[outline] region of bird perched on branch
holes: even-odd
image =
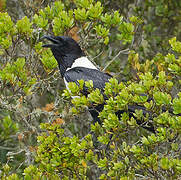
[[[74,82],[78,85],[79,85],[78,80],[82,80],[87,81],[92,80],[94,89],[98,88],[99,89],[103,92],[105,85],[106,82],[109,82],[109,80],[112,76],[106,73],[102,72],[87,58],[77,42],[71,38],[66,36],[43,36],[42,39],[46,39],[50,41],[52,43],[43,45],[43,47],[45,47],[50,48],[56,60],[57,60],[61,75],[64,80],[66,87],[68,88],[67,86],[69,82]],[[99,112],[103,110],[104,104],[96,106],[94,109],[90,108],[89,107],[89,111],[94,121],[94,123],[98,121],[101,125],[101,122],[98,116]],[[142,110],[144,114],[149,113],[144,107],[140,106],[133,106],[129,105],[128,108],[129,115],[130,117],[134,117],[135,109]],[[155,132],[153,125],[151,123],[145,124],[145,121],[144,123],[139,120],[137,120],[137,124],[148,130],[152,132]],[[119,118],[123,112],[126,112],[122,110],[116,113],[116,114]],[[85,88],[85,91],[84,89],[85,95],[88,95],[88,93]]]

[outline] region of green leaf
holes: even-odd
[[[119,26],[123,21],[123,16],[120,15],[119,11],[114,11],[114,14],[112,20],[112,24],[116,26]]]
[[[59,16],[54,18],[53,23],[53,31],[55,35],[59,35],[64,33],[65,31],[66,30],[73,27],[74,23],[73,12],[71,9],[69,12],[65,11],[61,11],[59,12]]]
[[[120,170],[124,168],[124,164],[120,161],[116,163],[114,163],[114,165],[113,169],[116,170]]]
[[[38,16],[36,13],[33,18],[33,22],[39,27],[45,29],[48,27],[48,19],[44,18],[46,17]]]
[[[146,137],[142,137],[142,143],[145,145],[149,145],[150,143]]]
[[[56,67],[57,67],[57,62],[50,49],[45,49],[47,50],[41,51],[41,58],[40,59],[44,66],[46,71],[50,72],[50,71]]]
[[[163,105],[169,105],[171,102],[171,96],[169,94],[162,92],[154,92],[153,96],[155,101],[158,106]]]
[[[88,12],[88,15],[89,19],[93,20],[94,19],[98,19],[101,15],[103,11],[103,8],[100,1],[99,1],[96,3],[94,4],[96,5],[90,4]]]
[[[143,20],[138,17],[134,16],[132,16],[129,18],[131,22],[137,25],[138,24],[142,24],[143,22]]]
[[[89,92],[93,91],[93,82],[94,81],[90,80],[85,82],[85,86],[87,87]]]
[[[96,88],[95,90],[88,95],[88,99],[89,101],[94,103],[97,104],[103,104],[104,102],[104,98],[102,94],[99,89]]]
[[[173,104],[174,114],[181,114],[181,97],[177,98],[174,98],[173,100]]]
[[[100,25],[95,26],[95,28],[94,28],[96,31],[97,35],[103,37],[103,38],[107,37],[109,33],[109,29],[106,29],[108,28],[101,26],[103,25],[98,24]]]
[[[173,38],[169,40],[169,42],[173,50],[179,53],[181,53],[181,42],[177,41],[176,42],[176,37],[173,37]]]
[[[160,165],[162,169],[167,170],[169,169],[169,161],[167,157],[163,157],[160,161]]]
[[[98,162],[98,167],[102,169],[103,170],[104,170],[108,167],[107,166],[108,161],[106,157],[104,159],[100,159]]]
[[[112,16],[110,14],[106,13],[102,16],[101,15],[101,19],[105,24],[107,26],[111,26],[112,22]]]
[[[76,5],[77,5],[84,8],[89,8],[89,7],[93,2],[93,0],[76,0],[75,3],[76,1]]]
[[[72,94],[72,95],[77,96],[79,93],[79,86],[75,84],[77,83],[73,82],[69,82],[68,85],[68,87],[70,91]]]
[[[158,77],[158,81],[160,85],[165,85],[166,83],[166,76],[164,71],[160,71],[162,72],[159,72]]]
[[[104,136],[106,135],[102,136],[100,136],[98,137],[98,141],[102,143],[103,144],[108,144],[110,141],[110,139],[108,135]]]
[[[120,40],[124,40],[123,41],[124,44],[129,43],[131,43],[133,38],[134,26],[130,23],[122,22],[119,27],[118,30],[119,30],[121,34],[118,34],[117,38]]]
[[[16,24],[18,32],[21,34],[28,36],[31,36],[31,34],[33,30],[32,27],[31,29],[32,24],[27,16],[23,17],[20,21],[19,19]]]
[[[113,127],[113,129],[118,127],[119,125],[119,121],[118,117],[114,114],[113,113],[109,113],[108,116],[108,118],[104,120],[103,125],[104,128],[105,126],[106,130],[111,130]]]
[[[19,71],[23,70],[23,68],[25,64],[25,58],[18,58],[16,62],[13,64],[16,65],[17,70]]]
[[[143,103],[147,101],[148,100],[148,96],[144,95],[146,96],[142,95],[144,96],[139,95],[141,96],[136,95],[134,96],[133,97],[133,102],[138,103]]]
[[[87,18],[88,17],[88,13],[85,8],[80,9],[78,8],[74,10],[75,18],[77,20],[81,21],[85,21]]]

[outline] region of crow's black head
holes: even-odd
[[[52,42],[50,44],[46,44],[41,47],[46,47],[50,48],[53,54],[59,65],[60,71],[62,75],[62,77],[67,68],[71,67],[73,63],[76,59],[81,57],[84,56],[84,52],[81,49],[77,42],[71,38],[66,36],[43,36],[42,39],[46,39]]]

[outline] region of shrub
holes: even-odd
[[[175,2],[170,4],[167,0],[146,2],[142,5],[134,6],[130,1],[116,1],[114,7],[111,2],[87,0],[78,0],[74,1],[56,1],[35,13],[31,19],[26,16],[14,22],[7,13],[0,13],[0,53],[1,57],[0,66],[0,117],[2,122],[0,127],[1,168],[0,179],[92,179],[127,179],[142,178],[147,179],[151,178],[155,179],[180,178],[181,166],[180,154],[181,96],[180,90],[181,60],[181,43],[175,36],[179,37],[179,28],[176,29],[178,15],[179,3]],[[79,81],[80,87],[73,83],[69,83],[71,92],[65,90],[56,67],[57,63],[49,49],[42,49],[40,39],[44,34],[69,35],[79,42],[81,46],[90,57],[94,57],[95,62],[109,72],[122,72],[121,75],[117,75],[117,79],[113,78],[106,85],[104,92],[108,98],[103,110],[99,115],[103,125],[91,124],[85,111],[87,106],[100,104],[105,100],[98,89],[93,90],[91,82],[85,82],[86,86],[91,90],[87,98],[81,94],[81,88],[84,82]],[[154,115],[152,119],[141,111],[137,110],[134,116],[145,122],[151,122],[156,129],[156,133],[151,133],[138,126],[134,118],[130,118],[126,110],[128,106],[137,104],[143,106]],[[168,31],[168,23],[170,19],[175,25],[168,36],[161,42],[161,37],[155,33],[163,27]],[[119,121],[115,114],[116,110],[125,110]],[[134,16],[128,17],[129,11],[124,17],[120,12],[125,15],[125,11],[129,6]],[[120,2],[124,8],[112,11]],[[81,97],[70,100],[71,95],[78,95]],[[158,26],[159,20],[166,22]],[[140,33],[144,40],[139,44],[141,38]],[[172,14],[174,8],[176,15]],[[150,19],[145,16],[151,15]],[[142,96],[139,94],[147,94]]]

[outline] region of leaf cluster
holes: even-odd
[[[180,91],[181,61],[181,44],[179,40],[179,26],[177,22],[179,18],[179,3],[175,1],[171,3],[167,0],[147,1],[134,7],[129,1],[116,1],[110,4],[111,1],[77,0],[73,1],[56,1],[39,10],[30,18],[26,16],[14,22],[7,13],[0,13],[0,118],[1,122],[0,131],[1,168],[0,179],[7,179],[124,179],[166,179],[170,178],[178,180],[181,176],[180,138],[181,130],[181,95]],[[129,81],[125,82],[112,78],[106,85],[104,91],[94,89],[92,81],[85,82],[81,79],[77,84],[69,83],[69,91],[63,91],[64,87],[59,77],[59,73],[56,69],[57,63],[49,49],[42,49],[42,44],[39,40],[45,34],[72,36],[92,56],[96,56],[95,61],[100,65],[107,68],[111,71],[124,71],[117,75],[118,79]],[[89,119],[87,113],[82,119],[79,115],[89,107],[93,108],[104,103],[104,107],[99,113],[102,124],[92,124],[89,132],[89,127],[81,125]],[[164,28],[167,35],[162,43],[162,37],[157,31],[162,27],[167,27],[170,21],[174,28]],[[151,133],[143,129],[142,126],[150,123],[154,125],[156,133]],[[134,117],[130,117],[129,108],[135,106],[143,107],[134,112]],[[90,94],[86,97],[82,91],[86,87]],[[117,118],[117,111],[123,111],[121,116]],[[121,10],[120,4],[127,9],[124,17],[125,10]],[[73,124],[71,120],[77,120],[77,124]],[[133,16],[128,16],[131,12],[133,10]],[[143,122],[139,126],[137,121]],[[69,100],[72,96],[71,105]]]

